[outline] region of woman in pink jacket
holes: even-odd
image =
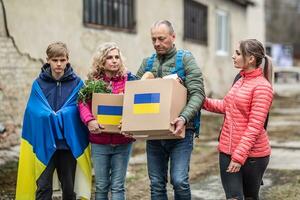
[[[86,104],[80,101],[78,105],[81,119],[87,126],[90,132],[89,135],[89,141],[91,142],[92,158],[95,174],[96,196],[96,200],[101,199],[108,199],[109,190],[111,193],[111,199],[125,199],[125,180],[129,158],[132,147],[133,138],[126,137],[121,134],[114,134],[106,133],[103,131],[103,126],[97,122],[92,113],[91,108],[91,101]],[[135,76],[130,73],[126,72],[121,54],[119,49],[115,43],[103,43],[97,50],[93,58],[92,69],[91,73],[88,76],[90,80],[102,80],[108,83],[112,88],[112,93],[116,94],[123,93],[125,88],[125,82],[131,80],[136,80]]]
[[[270,82],[265,77],[269,78],[270,71],[268,66],[264,66],[264,71],[260,66],[263,60],[267,59],[263,45],[258,41],[254,39],[248,39],[240,42],[232,57],[235,68],[240,69],[241,78],[235,83],[225,97],[221,100],[206,98],[204,105],[204,109],[212,112],[224,114],[225,115],[221,133],[220,135],[218,149],[220,153],[219,158],[220,171],[222,183],[227,199],[254,199],[259,199],[259,191],[263,175],[269,161],[271,150],[267,133],[264,127],[265,120],[272,104],[273,92]],[[271,62],[265,62],[266,64]]]

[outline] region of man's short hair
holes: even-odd
[[[69,58],[69,51],[66,44],[62,42],[53,42],[55,43],[51,43],[47,48],[46,53],[48,59],[50,59],[54,57],[67,56],[65,57]]]
[[[163,24],[167,26],[169,30],[169,33],[172,34],[174,33],[174,29],[172,23],[170,21],[166,20],[161,20],[157,21],[154,23],[153,24],[151,27],[151,31],[154,27],[157,27]]]

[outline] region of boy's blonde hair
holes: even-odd
[[[120,58],[120,67],[116,75],[119,76],[123,76],[126,72],[126,70],[123,62],[124,60],[123,56],[119,48],[116,44],[116,43],[111,42],[107,42],[99,46],[96,51],[92,59],[92,67],[91,71],[88,75],[88,77],[90,80],[99,79],[103,74],[104,76],[105,69],[104,65],[106,61],[107,55],[110,51],[115,49],[118,51]]]
[[[62,42],[55,42],[53,43],[52,43],[48,46],[46,51],[47,59],[50,59],[55,57],[66,56],[68,60],[69,56],[69,51],[66,44]]]

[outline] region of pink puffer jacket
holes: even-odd
[[[248,157],[262,157],[270,155],[271,150],[267,133],[263,126],[273,100],[273,91],[271,85],[263,76],[261,68],[258,68],[253,71],[249,72],[240,71],[242,76],[233,86],[223,100],[218,100],[206,98],[204,105],[204,109],[212,112],[225,114],[225,116],[218,147],[219,151],[231,156],[234,161],[243,165]]]
[[[91,143],[100,144],[126,144],[135,141],[135,139],[127,137],[121,134],[116,134],[106,133],[104,132],[100,134],[94,134],[90,133],[89,136],[89,140]],[[109,78],[105,76],[99,78],[111,84],[112,86],[112,92],[113,94],[117,94],[124,93],[125,87],[125,83],[128,79],[128,75],[123,76],[118,76],[113,78]],[[91,105],[91,101],[86,104],[79,102],[78,107],[81,119],[83,123],[87,125],[89,121],[93,120],[95,119],[92,113]]]

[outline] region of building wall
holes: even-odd
[[[231,1],[217,0],[212,1],[202,0],[197,1],[207,5],[209,10],[208,23],[208,46],[196,44],[183,40],[183,0],[168,0],[136,1],[136,15],[137,25],[136,33],[128,33],[116,31],[94,29],[83,27],[82,0],[52,0],[51,2],[46,0],[24,0],[22,7],[18,0],[4,0],[7,15],[8,27],[10,33],[21,52],[26,52],[32,57],[45,60],[45,50],[48,43],[59,40],[66,42],[70,49],[71,61],[75,67],[76,71],[83,77],[89,69],[91,56],[98,44],[108,41],[113,41],[117,43],[123,51],[127,60],[127,66],[131,71],[136,72],[142,60],[146,56],[150,55],[153,51],[150,38],[150,27],[153,22],[159,19],[167,19],[174,23],[177,36],[176,44],[178,48],[185,48],[191,50],[205,74],[206,88],[208,92],[221,96],[227,91],[230,86],[231,81],[236,71],[232,68],[231,55],[232,47],[228,56],[216,56],[215,51],[215,13],[216,9],[222,9],[230,12],[230,43],[233,47],[241,38],[247,37],[247,14],[245,8]]]
[[[20,53],[16,47],[12,38],[9,37],[6,28],[4,11],[2,8],[2,0],[0,3],[0,71],[0,123],[7,124],[19,124],[21,123],[26,102],[29,94],[32,81],[37,74],[41,65],[41,61],[31,58],[27,55]]]
[[[266,11],[265,4],[265,0],[251,0],[254,2],[255,6],[249,6],[247,12],[247,16],[248,36],[246,37],[251,38],[255,38],[264,43],[266,42],[266,31],[265,12]]]
[[[6,34],[4,17],[0,21],[0,98],[1,102],[0,109],[0,121],[11,120],[21,123],[24,108],[27,101],[33,79],[38,75],[42,63],[45,59],[45,51],[48,44],[54,41],[65,41],[70,49],[70,60],[78,74],[83,78],[89,69],[91,56],[97,46],[101,43],[109,41],[115,41],[124,53],[129,70],[136,72],[143,58],[152,54],[153,50],[150,37],[150,27],[154,21],[161,19],[167,19],[173,22],[177,36],[176,47],[187,49],[192,52],[203,72],[207,94],[219,97],[223,96],[229,89],[234,76],[238,71],[232,68],[231,53],[238,41],[247,37],[248,33],[255,34],[255,32],[247,31],[249,22],[246,8],[227,0],[196,0],[208,6],[208,45],[202,45],[183,40],[183,0],[168,0],[136,1],[136,33],[129,33],[104,29],[96,29],[88,28],[83,25],[83,0],[77,0],[38,0],[23,0],[21,5],[18,0],[1,0],[4,4],[8,34]],[[229,12],[230,22],[230,49],[227,56],[217,56],[215,47],[216,33],[216,9],[221,9]],[[258,29],[258,35],[264,35]]]
[[[7,37],[0,37],[0,103],[0,123],[16,122],[16,124],[20,124],[23,118],[23,114],[30,90],[32,82],[37,75],[41,65],[41,61],[36,60],[31,58],[27,55],[23,55],[19,53],[14,44],[11,38]]]
[[[136,33],[129,33],[104,29],[96,29],[88,28],[83,25],[83,0],[38,0],[23,0],[21,5],[18,0],[0,0],[0,103],[0,122],[7,127],[6,138],[0,141],[0,145],[13,145],[18,142],[18,135],[9,133],[19,133],[18,128],[22,124],[23,115],[30,91],[32,82],[39,73],[42,64],[45,60],[45,51],[49,43],[56,41],[66,42],[70,50],[70,60],[77,73],[84,79],[89,68],[91,56],[98,45],[104,42],[113,41],[119,45],[127,59],[126,63],[129,70],[136,72],[143,58],[152,54],[153,50],[150,35],[150,27],[155,20],[166,19],[172,21],[176,32],[176,47],[190,50],[193,54],[203,72],[207,94],[216,97],[222,97],[228,90],[237,71],[232,65],[231,55],[239,40],[249,37],[255,37],[264,41],[263,21],[253,23],[252,15],[263,17],[262,2],[255,7],[246,8],[227,0],[195,0],[208,6],[208,45],[202,45],[183,40],[183,0],[162,0],[142,1],[136,0]],[[229,13],[230,48],[227,56],[216,56],[216,12],[219,8]],[[254,25],[257,29],[251,29]]]
[[[247,36],[246,9],[243,7],[229,1],[216,0],[212,1],[207,1],[203,0],[199,2],[207,3],[209,7],[208,25],[209,39],[207,48],[204,54],[198,51],[198,55],[204,60],[203,69],[202,67],[203,72],[206,82],[206,89],[207,93],[215,97],[222,97],[228,90],[231,86],[232,81],[235,75],[235,74],[239,72],[235,69],[233,67],[231,56],[234,49],[239,41]],[[216,30],[216,11],[220,9],[229,13],[229,25],[230,33],[229,31],[230,45],[228,55],[222,56],[216,55],[216,39],[217,35]],[[194,46],[195,51],[198,46]]]

